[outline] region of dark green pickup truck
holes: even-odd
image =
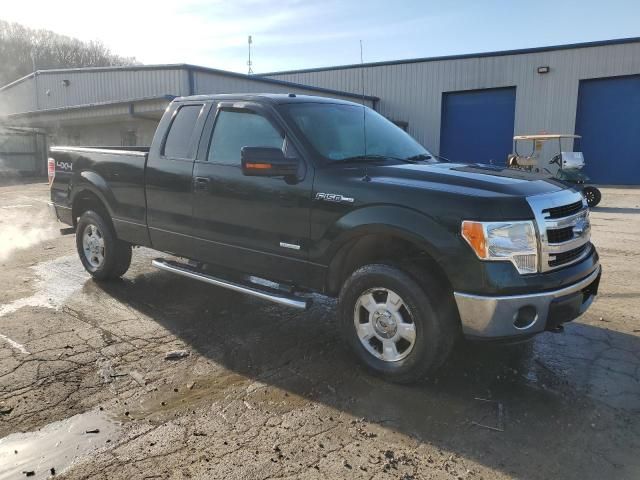
[[[364,365],[394,381],[413,382],[440,367],[458,338],[519,340],[547,330],[557,331],[586,310],[595,297],[601,273],[597,252],[590,242],[589,211],[581,194],[550,178],[486,165],[443,163],[395,125],[370,109],[346,101],[291,95],[224,95],[187,97],[174,100],[160,122],[151,147],[52,147],[49,168],[52,206],[58,219],[75,227],[78,253],[83,264],[97,281],[122,276],[130,265],[132,246],[144,246],[187,259],[183,262],[158,258],[153,265],[164,270],[296,308],[308,308],[312,292],[339,297],[340,324],[345,337]]]

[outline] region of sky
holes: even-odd
[[[640,0],[584,0],[580,1],[546,0],[421,0],[368,1],[330,0],[231,0],[100,0],[0,0],[0,18],[37,28],[43,28],[85,40],[100,40],[115,54],[135,57],[144,64],[171,63],[187,63],[247,73],[247,36],[253,36],[252,58],[254,73],[360,63],[360,39],[363,44],[363,60],[367,62],[504,50],[640,36]]]

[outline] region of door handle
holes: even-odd
[[[211,180],[207,177],[195,177],[194,180],[194,190],[201,191],[206,191]]]

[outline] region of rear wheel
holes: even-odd
[[[446,360],[458,335],[457,320],[451,297],[427,271],[420,271],[419,276],[410,274],[394,266],[383,264],[371,264],[363,267],[354,272],[344,285],[340,294],[339,307],[343,332],[347,341],[362,363],[372,372],[399,383],[410,383],[421,379],[433,372]]]
[[[118,239],[111,224],[107,222],[99,212],[89,210],[81,215],[76,228],[76,245],[79,256],[86,270],[97,280],[106,280],[121,277],[128,269],[131,262],[132,250],[130,244]]]
[[[589,207],[595,207],[600,203],[601,199],[601,194],[600,190],[592,186],[588,186],[583,188],[582,192],[586,200]]]

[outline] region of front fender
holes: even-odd
[[[436,219],[416,210],[410,208],[390,205],[372,205],[350,211],[336,221],[316,244],[318,248],[318,252],[312,252],[312,259],[315,255],[319,263],[327,265],[339,250],[357,237],[373,234],[385,234],[398,237],[410,242],[426,252],[434,261],[440,265],[449,278],[456,276],[460,268],[457,260],[468,255],[470,259],[474,260],[471,250],[465,244],[459,233],[459,223],[452,219]]]

